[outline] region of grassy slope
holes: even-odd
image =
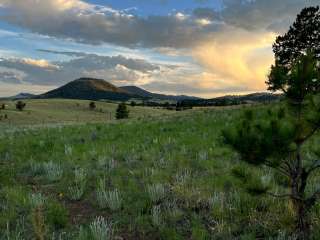
[[[30,193],[42,193],[46,198],[43,213],[47,230],[47,237],[64,232],[62,239],[91,239],[89,225],[97,216],[103,216],[114,223],[115,236],[130,239],[251,239],[281,236],[286,239],[284,232],[292,230],[293,225],[291,207],[282,201],[267,197],[255,198],[250,196],[239,187],[239,183],[230,173],[232,168],[239,164],[237,156],[221,143],[220,132],[223,128],[229,126],[238,119],[240,110],[202,110],[150,120],[131,120],[118,123],[102,124],[91,124],[84,126],[73,126],[6,133],[0,140],[0,181],[3,187],[1,193],[0,232],[4,232],[8,222],[11,227],[10,235],[14,235],[16,226],[28,240],[34,238],[33,209]],[[118,191],[122,200],[121,209],[113,210],[107,207],[103,209],[99,208],[96,194],[99,180],[105,182],[107,191]],[[84,195],[79,202],[70,200],[70,187],[75,185],[73,172],[75,168],[84,169],[87,175]],[[46,172],[45,167],[47,162],[51,162],[63,170],[62,177],[55,181],[50,180],[52,171]],[[266,179],[274,179],[270,172],[255,170],[255,173]],[[313,217],[315,223],[319,223],[319,207]],[[23,227],[16,224],[24,219]],[[79,231],[83,238],[78,237]],[[80,224],[84,228],[79,230]]]
[[[57,123],[61,124],[74,123],[107,122],[106,121],[114,120],[117,104],[102,102],[96,102],[97,109],[92,112],[89,108],[90,101],[80,100],[49,99],[51,100],[26,100],[27,105],[24,111],[20,112],[15,109],[14,102],[6,102],[9,107],[5,110],[0,112],[0,115],[7,114],[9,119],[7,120],[0,121],[0,127],[10,125],[14,126],[21,125],[54,124]],[[130,111],[130,118],[136,118],[148,116],[160,116],[166,114],[170,114],[170,112],[165,110],[139,107],[128,107]]]

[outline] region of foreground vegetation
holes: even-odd
[[[267,195],[256,197],[252,196],[239,179],[239,173],[244,169],[248,169],[248,165],[240,161],[238,155],[222,143],[221,130],[232,126],[247,107],[243,109],[216,109],[190,112],[183,115],[173,115],[152,120],[130,120],[114,123],[48,128],[2,133],[0,140],[0,171],[1,193],[0,230],[3,239],[254,239],[258,238],[271,239],[288,239],[294,227],[294,211],[290,203]],[[250,167],[252,173],[259,177],[262,183],[278,188],[279,176],[267,169]],[[314,225],[312,233],[316,240],[320,235],[317,231],[320,225],[319,204],[313,208],[311,219]],[[319,136],[315,136],[302,153],[306,156],[319,147]],[[259,114],[264,114],[266,107],[252,108]],[[314,186],[319,180],[316,174],[313,178]]]

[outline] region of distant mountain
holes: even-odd
[[[122,86],[124,87],[119,87],[120,89],[124,89],[123,90],[132,94],[141,96],[147,98],[152,98],[152,93],[145,90],[141,88],[134,86]]]
[[[190,105],[197,106],[219,106],[232,105],[253,102],[269,102],[281,99],[282,95],[269,93],[255,93],[241,96],[235,95],[226,96],[210,99],[203,99],[195,97],[182,95],[174,96],[176,95],[168,95],[153,93],[135,86],[130,86],[118,87],[101,79],[87,78],[80,78],[54,90],[48,92],[37,96],[31,94],[23,93],[17,95],[10,99],[40,98],[58,98],[73,99],[96,100],[127,101],[134,98],[150,101],[159,100],[166,101],[183,102]]]
[[[123,89],[117,87],[101,79],[87,78],[81,78],[68,83],[61,87],[43,94],[39,95],[38,98],[60,98],[73,99],[96,100],[105,99],[109,100],[120,101],[126,101],[135,96]]]
[[[20,93],[14,96],[1,98],[0,99],[15,100],[30,99],[35,97],[36,95],[28,93]]]
[[[98,100],[102,99],[116,101],[126,101],[130,99],[135,98],[146,100],[155,100],[178,101],[187,99],[194,100],[200,98],[185,96],[181,96],[165,95],[153,93],[147,91],[139,87],[133,86],[118,87],[106,81],[101,79],[87,78],[80,78],[54,90],[48,92],[37,96],[34,98],[58,98],[75,99]]]
[[[176,95],[167,95],[154,93],[150,92],[138,87],[134,86],[125,86],[119,88],[122,89],[134,95],[139,95],[139,96],[151,99],[164,100],[176,101],[187,100],[197,100],[202,98],[192,97],[194,96]]]

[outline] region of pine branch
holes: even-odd
[[[311,197],[307,199],[307,203],[308,202],[313,205],[314,205],[319,198],[320,196],[320,189],[316,191]]]
[[[318,161],[315,161],[307,172],[309,176],[312,172],[313,172],[318,169],[320,169],[320,160],[316,160]]]
[[[292,194],[277,194],[270,192],[266,192],[266,194],[272,196],[272,197],[281,198],[289,198],[301,201],[304,200],[299,197],[297,197]]]
[[[290,177],[290,172],[287,168],[286,170],[285,168],[280,166],[278,167],[273,166],[271,162],[267,161],[263,164],[266,166],[280,172],[281,174],[285,176]]]
[[[303,139],[303,141],[306,141],[310,138],[319,130],[320,130],[320,123],[316,123],[318,124],[311,130],[309,134],[306,135]]]

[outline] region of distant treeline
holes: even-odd
[[[258,103],[268,103],[281,100],[282,96],[282,95],[278,94],[264,93],[255,93],[253,94],[246,95],[240,96],[228,96],[215,98],[211,99],[189,100],[184,100],[183,103],[184,105],[196,107],[207,106],[230,106],[243,104]]]
[[[174,103],[166,102],[149,101],[145,101],[138,103],[132,102],[131,105],[154,107],[160,107],[165,108],[169,110],[177,110],[177,111],[190,109],[194,107],[218,106],[231,106],[244,104],[257,103],[268,103],[276,101],[280,101],[283,96],[279,94],[261,93],[255,93],[247,95],[239,96],[229,96],[221,97],[210,99],[192,99],[182,100]]]

